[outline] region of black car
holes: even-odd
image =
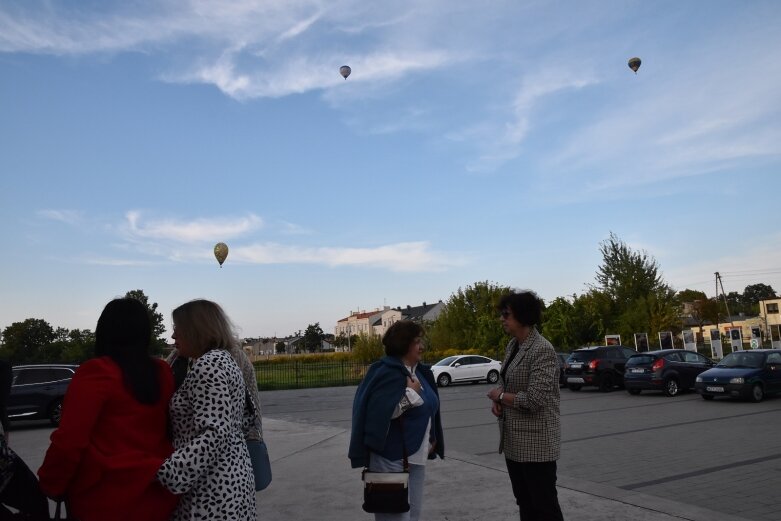
[[[686,390],[693,389],[695,385],[695,379],[699,374],[715,365],[712,360],[696,352],[679,349],[666,349],[635,354],[631,356],[626,364],[624,376],[624,384],[627,391],[631,394],[639,394],[643,390],[661,390],[668,396],[675,396]]]
[[[570,355],[569,353],[564,353],[556,352],[559,363],[559,387],[566,387],[566,372],[565,372],[567,360]]]
[[[755,402],[761,402],[766,395],[781,393],[781,349],[758,349],[749,351],[737,351],[726,356],[714,367],[702,373],[697,377],[695,387],[697,392],[701,394],[704,399],[711,400],[717,396],[721,396],[742,398]]]
[[[55,426],[59,424],[62,410],[62,400],[78,365],[66,364],[44,364],[40,365],[29,365],[13,367],[13,380],[7,407],[8,416],[10,420],[47,419]]]
[[[594,346],[575,350],[567,360],[567,365],[565,370],[567,387],[573,391],[578,391],[584,386],[596,386],[601,391],[606,392],[610,391],[616,386],[623,386],[623,378],[626,360],[637,352],[633,349],[622,346]]]

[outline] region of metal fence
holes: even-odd
[[[296,360],[267,362],[254,363],[259,390],[293,389],[306,388],[355,385],[359,384],[370,365],[347,360],[330,361],[326,360],[314,361],[300,361]]]

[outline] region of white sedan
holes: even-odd
[[[456,355],[441,360],[432,366],[431,368],[438,386],[445,387],[453,383],[486,381],[493,384],[498,381],[501,362],[483,356],[475,355]]]

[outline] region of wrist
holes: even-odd
[[[501,392],[498,397],[497,402],[497,403],[502,404],[505,393],[503,392]]]

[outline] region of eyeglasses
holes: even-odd
[[[506,319],[510,317],[511,316],[511,312],[508,310],[502,310],[500,314],[501,317]]]

